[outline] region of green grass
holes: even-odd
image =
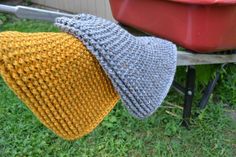
[[[0,77],[0,156],[4,157],[15,156],[98,156],[109,157],[132,156],[136,157],[149,156],[178,156],[182,157],[199,156],[210,156],[214,157],[221,156],[231,157],[236,156],[236,122],[231,119],[229,114],[235,111],[236,100],[235,96],[236,88],[236,65],[229,65],[223,75],[206,109],[200,112],[198,117],[193,117],[191,130],[187,130],[181,126],[182,104],[182,97],[175,92],[171,91],[162,107],[152,116],[145,120],[141,121],[134,118],[129,115],[120,102],[97,128],[90,134],[76,141],[66,141],[58,137],[40,123],[32,113],[14,94],[7,86]],[[14,19],[9,21],[5,20],[5,23],[0,27],[1,31],[14,30],[26,32],[49,31],[59,31],[48,23]],[[184,69],[178,69],[177,77],[181,81]],[[199,97],[201,89],[199,87],[196,92],[197,97]],[[199,112],[195,106],[193,113]]]

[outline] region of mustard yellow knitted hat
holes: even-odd
[[[111,110],[117,102],[119,98],[110,81],[100,66],[98,62],[83,45],[79,40],[68,34],[64,33],[30,33],[8,32],[0,33],[0,74],[9,86],[15,93],[29,108],[37,117],[41,122],[55,133],[64,139],[73,140],[91,132],[103,119]]]

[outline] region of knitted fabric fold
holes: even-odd
[[[4,80],[15,93],[29,108],[37,117],[42,123],[62,138],[70,140],[82,137],[92,131],[103,119],[111,110],[119,99],[118,95],[114,89],[111,82],[95,58],[86,48],[81,42],[71,35],[64,33],[30,33],[4,32],[0,34],[0,73]]]
[[[84,14],[80,14],[71,18],[61,17],[56,19],[55,25],[65,32],[67,32],[75,36],[83,42],[91,53],[96,57],[100,64],[111,80],[126,107],[131,114],[138,118],[144,118],[151,115],[160,105],[166,96],[172,83],[175,74],[177,53],[176,52],[176,46],[171,42],[161,39],[153,37],[136,37],[130,34],[118,25],[110,21],[92,15]]]

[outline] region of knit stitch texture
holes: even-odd
[[[6,82],[16,94],[29,108],[39,119],[46,126],[62,138],[70,140],[82,137],[92,131],[111,110],[119,99],[118,95],[114,89],[109,79],[95,58],[78,39],[66,33],[30,33],[4,32],[0,34],[0,73]]]
[[[55,24],[57,26],[63,31],[72,34],[82,41],[90,51],[97,59],[110,78],[114,86],[117,90],[129,112],[136,117],[140,118],[144,118],[152,114],[160,105],[166,96],[172,83],[175,74],[177,53],[176,52],[176,46],[171,42],[161,39],[153,37],[136,37],[130,34],[118,25],[110,21],[91,15],[83,14],[73,16],[72,18],[62,17],[56,19]]]

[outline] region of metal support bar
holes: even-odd
[[[206,106],[210,97],[210,96],[212,93],[220,77],[220,70],[227,64],[223,64],[219,69],[217,69],[215,76],[215,78],[214,79],[209,81],[208,84],[204,90],[203,96],[202,97],[198,105],[198,106],[200,109],[204,109]]]
[[[220,74],[221,73],[217,72],[215,77],[214,79],[209,81],[208,84],[204,90],[203,96],[202,97],[198,105],[200,109],[204,109],[206,106],[210,97],[210,96],[212,93],[215,87],[217,82],[219,79]]]
[[[3,12],[10,13],[14,14],[17,10],[17,7],[13,6],[5,5],[0,4],[0,11]]]
[[[185,91],[185,87],[184,87],[174,80],[172,84],[172,86],[175,90],[181,94],[183,94],[184,96]]]
[[[186,81],[185,96],[184,101],[183,116],[183,120],[182,125],[188,128],[190,123],[191,109],[194,95],[195,83],[196,75],[196,71],[194,66],[188,66],[187,68]]]

